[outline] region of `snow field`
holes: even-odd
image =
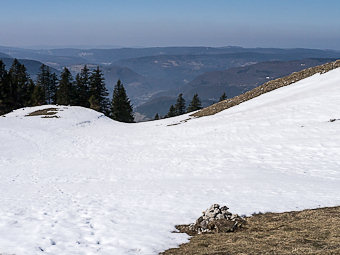
[[[126,124],[113,121],[92,110],[76,107],[56,106],[59,118],[24,117],[28,113],[52,106],[46,106],[20,109],[0,118],[0,253],[24,254],[154,254],[187,241],[187,235],[172,233],[174,225],[193,222],[210,204],[217,203],[228,205],[232,213],[249,214],[254,212],[298,210],[308,208],[340,205],[340,121],[329,122],[330,119],[340,119],[340,68],[324,74],[318,74],[289,86],[273,91],[212,116],[192,120],[176,125],[171,125],[187,119],[188,115],[146,123]]]

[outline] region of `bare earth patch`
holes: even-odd
[[[281,213],[273,213],[257,214],[251,217],[246,217],[247,223],[236,232],[224,233],[202,234],[193,236],[189,243],[181,245],[179,248],[170,249],[161,254],[165,255],[190,254],[195,254],[199,255],[208,254],[220,255],[225,254],[340,254],[340,206]],[[176,227],[181,230],[181,225]]]
[[[45,108],[47,109],[39,110],[35,111],[30,113],[26,115],[26,117],[37,116],[42,116],[42,118],[60,118],[55,114],[59,111],[58,110],[57,108]]]

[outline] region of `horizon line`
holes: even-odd
[[[65,45],[36,45],[18,46],[14,46],[4,45],[0,44],[0,48],[20,49],[33,50],[47,50],[66,49],[91,50],[98,49],[102,50],[123,49],[135,49],[158,48],[232,48],[255,49],[282,49],[286,50],[293,49],[302,49],[319,50],[340,51],[340,49],[324,48],[318,48],[312,47],[314,48],[302,47],[275,47],[271,46],[271,47],[258,46],[248,47],[236,45],[213,46],[203,45],[178,45],[156,46],[153,45],[143,46],[134,45],[136,46],[111,45]]]

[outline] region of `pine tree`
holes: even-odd
[[[167,118],[177,116],[177,112],[175,107],[173,106],[175,105],[171,105],[169,111],[166,116]]]
[[[21,102],[20,106],[18,107],[23,107],[27,106],[30,100],[30,95],[29,91],[31,83],[33,82],[30,77],[26,70],[26,67],[23,65],[21,65],[20,71],[20,75],[21,79],[20,82],[19,87],[21,90],[20,98]]]
[[[33,87],[33,91],[31,95],[29,104],[32,106],[37,106],[42,105],[46,103],[45,96],[45,91],[44,87],[39,84],[38,84]]]
[[[73,84],[73,79],[71,74],[69,70],[65,67],[61,75],[57,92],[57,98],[56,103],[62,105],[73,105],[75,100],[75,90]]]
[[[20,67],[20,64],[18,60],[16,59],[14,59],[14,60],[11,67],[9,71],[8,78],[8,92],[6,100],[10,111],[16,108],[19,102],[18,97],[19,99],[18,92],[18,75]]]
[[[182,93],[178,95],[177,101],[175,105],[176,115],[181,115],[185,113],[186,111],[185,112],[186,107],[185,105],[185,101],[183,97],[183,94]]]
[[[44,99],[45,103],[49,104],[49,82],[49,70],[48,70],[46,65],[42,64],[39,71],[37,79],[36,84],[39,88],[39,94],[41,93],[41,89],[44,94]],[[36,88],[34,92],[38,92]],[[35,103],[34,103],[34,105],[40,105]]]
[[[86,65],[85,65],[81,71],[80,74],[77,74],[76,79],[76,83],[77,97],[78,95],[76,104],[80,106],[86,107],[90,107],[90,103],[89,100],[90,96],[89,92],[90,86],[90,81],[89,77],[90,75],[89,70]],[[92,99],[91,102],[93,99],[92,97]]]
[[[51,93],[50,96],[51,104],[56,104],[57,98],[58,82],[58,78],[56,74],[54,73],[52,73],[50,77],[50,89]]]
[[[107,115],[109,115],[109,99],[107,98],[108,94],[108,92],[105,86],[104,78],[102,73],[98,66],[91,74],[89,78],[90,82],[90,91],[89,95],[91,100],[93,104],[92,105],[90,101],[90,107]],[[93,108],[95,104],[96,107],[97,105],[97,109]]]
[[[221,96],[219,100],[219,102],[223,101],[227,99],[226,93],[224,92]]]
[[[39,89],[43,89],[45,102],[47,104],[54,104],[56,100],[57,80],[55,73],[52,74],[50,71],[50,67],[43,64],[40,68],[38,75],[36,84],[42,88]]]
[[[39,71],[37,80],[36,84],[39,85],[44,92],[45,103],[48,104],[54,104],[56,101],[57,83],[58,79],[55,73],[51,73],[50,68],[49,66],[42,64],[40,67],[40,71]]]
[[[154,118],[154,120],[159,120],[160,118],[158,113],[157,112]]]
[[[5,67],[4,63],[0,60],[0,115],[2,115],[10,111],[12,109],[10,109],[8,101],[9,89],[8,74],[5,68]]]
[[[26,103],[25,106],[25,107],[28,106],[34,106],[32,101],[32,97],[34,92],[35,85],[33,81],[31,80],[30,79],[27,91],[27,98],[28,98]]]
[[[202,109],[201,101],[200,100],[197,93],[193,96],[192,100],[189,105],[187,111],[188,113],[194,111],[201,109]]]
[[[100,109],[100,105],[97,99],[93,94],[89,99],[88,101],[89,101],[90,108],[96,111],[100,111],[101,107]]]
[[[134,122],[133,111],[133,109],[129,99],[128,98],[124,87],[120,80],[118,80],[117,83],[114,88],[111,106],[111,117],[115,120],[123,122],[131,123]]]
[[[8,93],[7,98],[9,105],[10,110],[11,110],[23,107],[27,104],[30,98],[28,94],[28,90],[30,79],[28,74],[27,74],[25,66],[19,63],[20,62],[16,59],[15,58],[10,69],[8,73],[9,82],[8,87],[9,85],[9,95]]]

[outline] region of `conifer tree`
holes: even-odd
[[[45,103],[49,104],[50,103],[48,99],[49,99],[49,70],[48,70],[46,65],[42,64],[39,71],[37,79],[36,84],[39,88],[39,92],[43,91],[44,95],[44,99]],[[35,89],[35,92],[37,92],[37,89]],[[35,104],[33,105],[39,105],[37,104],[33,103]]]
[[[9,85],[9,93],[7,97],[11,110],[23,107],[26,105],[29,100],[28,90],[30,79],[26,71],[26,69],[24,65],[20,64],[18,60],[16,59],[15,58],[10,69],[8,73],[9,82],[8,87]]]
[[[175,105],[176,116],[177,115],[181,115],[185,113],[186,111],[185,112],[186,107],[185,105],[185,101],[183,97],[183,94],[182,93],[178,95],[177,101]]]
[[[75,90],[73,84],[73,79],[71,74],[69,70],[65,67],[61,75],[57,92],[57,98],[56,103],[62,105],[73,105],[75,100]]]
[[[21,85],[19,85],[19,87],[21,90],[21,96],[20,94],[21,100],[21,105],[18,107],[23,107],[27,106],[30,100],[30,92],[29,90],[33,82],[30,77],[26,70],[26,67],[23,65],[21,65],[20,73],[21,77]]]
[[[90,106],[91,108],[101,112],[107,115],[109,115],[109,99],[107,98],[108,94],[108,92],[105,86],[103,74],[102,73],[98,66],[91,74],[89,78],[90,82],[90,94],[89,92],[90,100],[89,98]]]
[[[32,97],[34,90],[35,86],[34,82],[30,79],[27,91],[27,98],[28,98],[26,103],[25,106],[25,107],[30,106],[35,106],[32,103]]]
[[[192,100],[189,105],[187,111],[188,113],[194,111],[201,109],[202,109],[201,101],[200,100],[197,93],[193,96]]]
[[[219,102],[223,101],[227,99],[226,93],[224,92],[221,96],[219,100]]]
[[[45,89],[39,84],[35,84],[37,85],[33,86],[33,90],[31,94],[30,99],[29,105],[32,106],[37,106],[42,105],[46,103],[45,96]]]
[[[175,105],[171,105],[167,114],[166,117],[169,117],[167,118],[177,116],[177,112],[175,107],[173,106]]]
[[[100,107],[99,101],[97,100],[97,96],[96,98],[93,94],[89,99],[88,101],[89,101],[90,108],[96,111],[100,111],[101,108]]]
[[[1,59],[0,61],[0,115],[2,115],[10,111],[10,108],[8,102],[9,89],[8,78],[8,74],[5,68],[5,66]]]
[[[15,105],[19,103],[18,89],[19,90],[18,85],[19,87],[18,77],[20,66],[20,64],[18,60],[16,59],[14,59],[11,67],[9,71],[8,78],[8,92],[6,101],[8,102],[8,106],[10,109],[11,110],[15,109],[17,105]]]
[[[86,107],[90,107],[90,103],[89,100],[90,96],[89,92],[90,86],[90,75],[89,70],[86,65],[85,65],[81,71],[80,74],[77,74],[76,79],[77,100],[76,104],[80,106]],[[92,99],[91,102],[93,99],[92,97]]]
[[[159,120],[160,118],[158,113],[157,112],[154,118],[154,120]]]
[[[54,73],[52,73],[50,77],[51,80],[49,81],[51,82],[50,87],[51,92],[50,96],[51,104],[56,104],[57,98],[58,82],[58,78],[56,74]]]
[[[112,119],[123,122],[131,123],[134,122],[133,111],[133,109],[129,99],[127,96],[125,89],[123,85],[120,80],[118,80],[114,88],[111,106],[111,115]]]
[[[46,103],[45,96],[45,91],[44,87],[40,85],[41,81],[44,81],[44,84],[49,75],[45,74],[50,72],[47,66],[41,67],[41,71],[38,77],[37,87],[27,74],[26,67],[22,64],[15,58],[9,71],[7,72],[4,65],[2,61],[0,61],[0,114],[3,114],[15,109],[28,106],[41,105]]]
[[[44,95],[44,99],[46,104],[54,104],[56,100],[57,80],[55,73],[52,74],[50,71],[50,67],[43,64],[44,65],[41,65],[39,73],[37,78],[36,85],[40,86],[39,90],[43,89]]]

